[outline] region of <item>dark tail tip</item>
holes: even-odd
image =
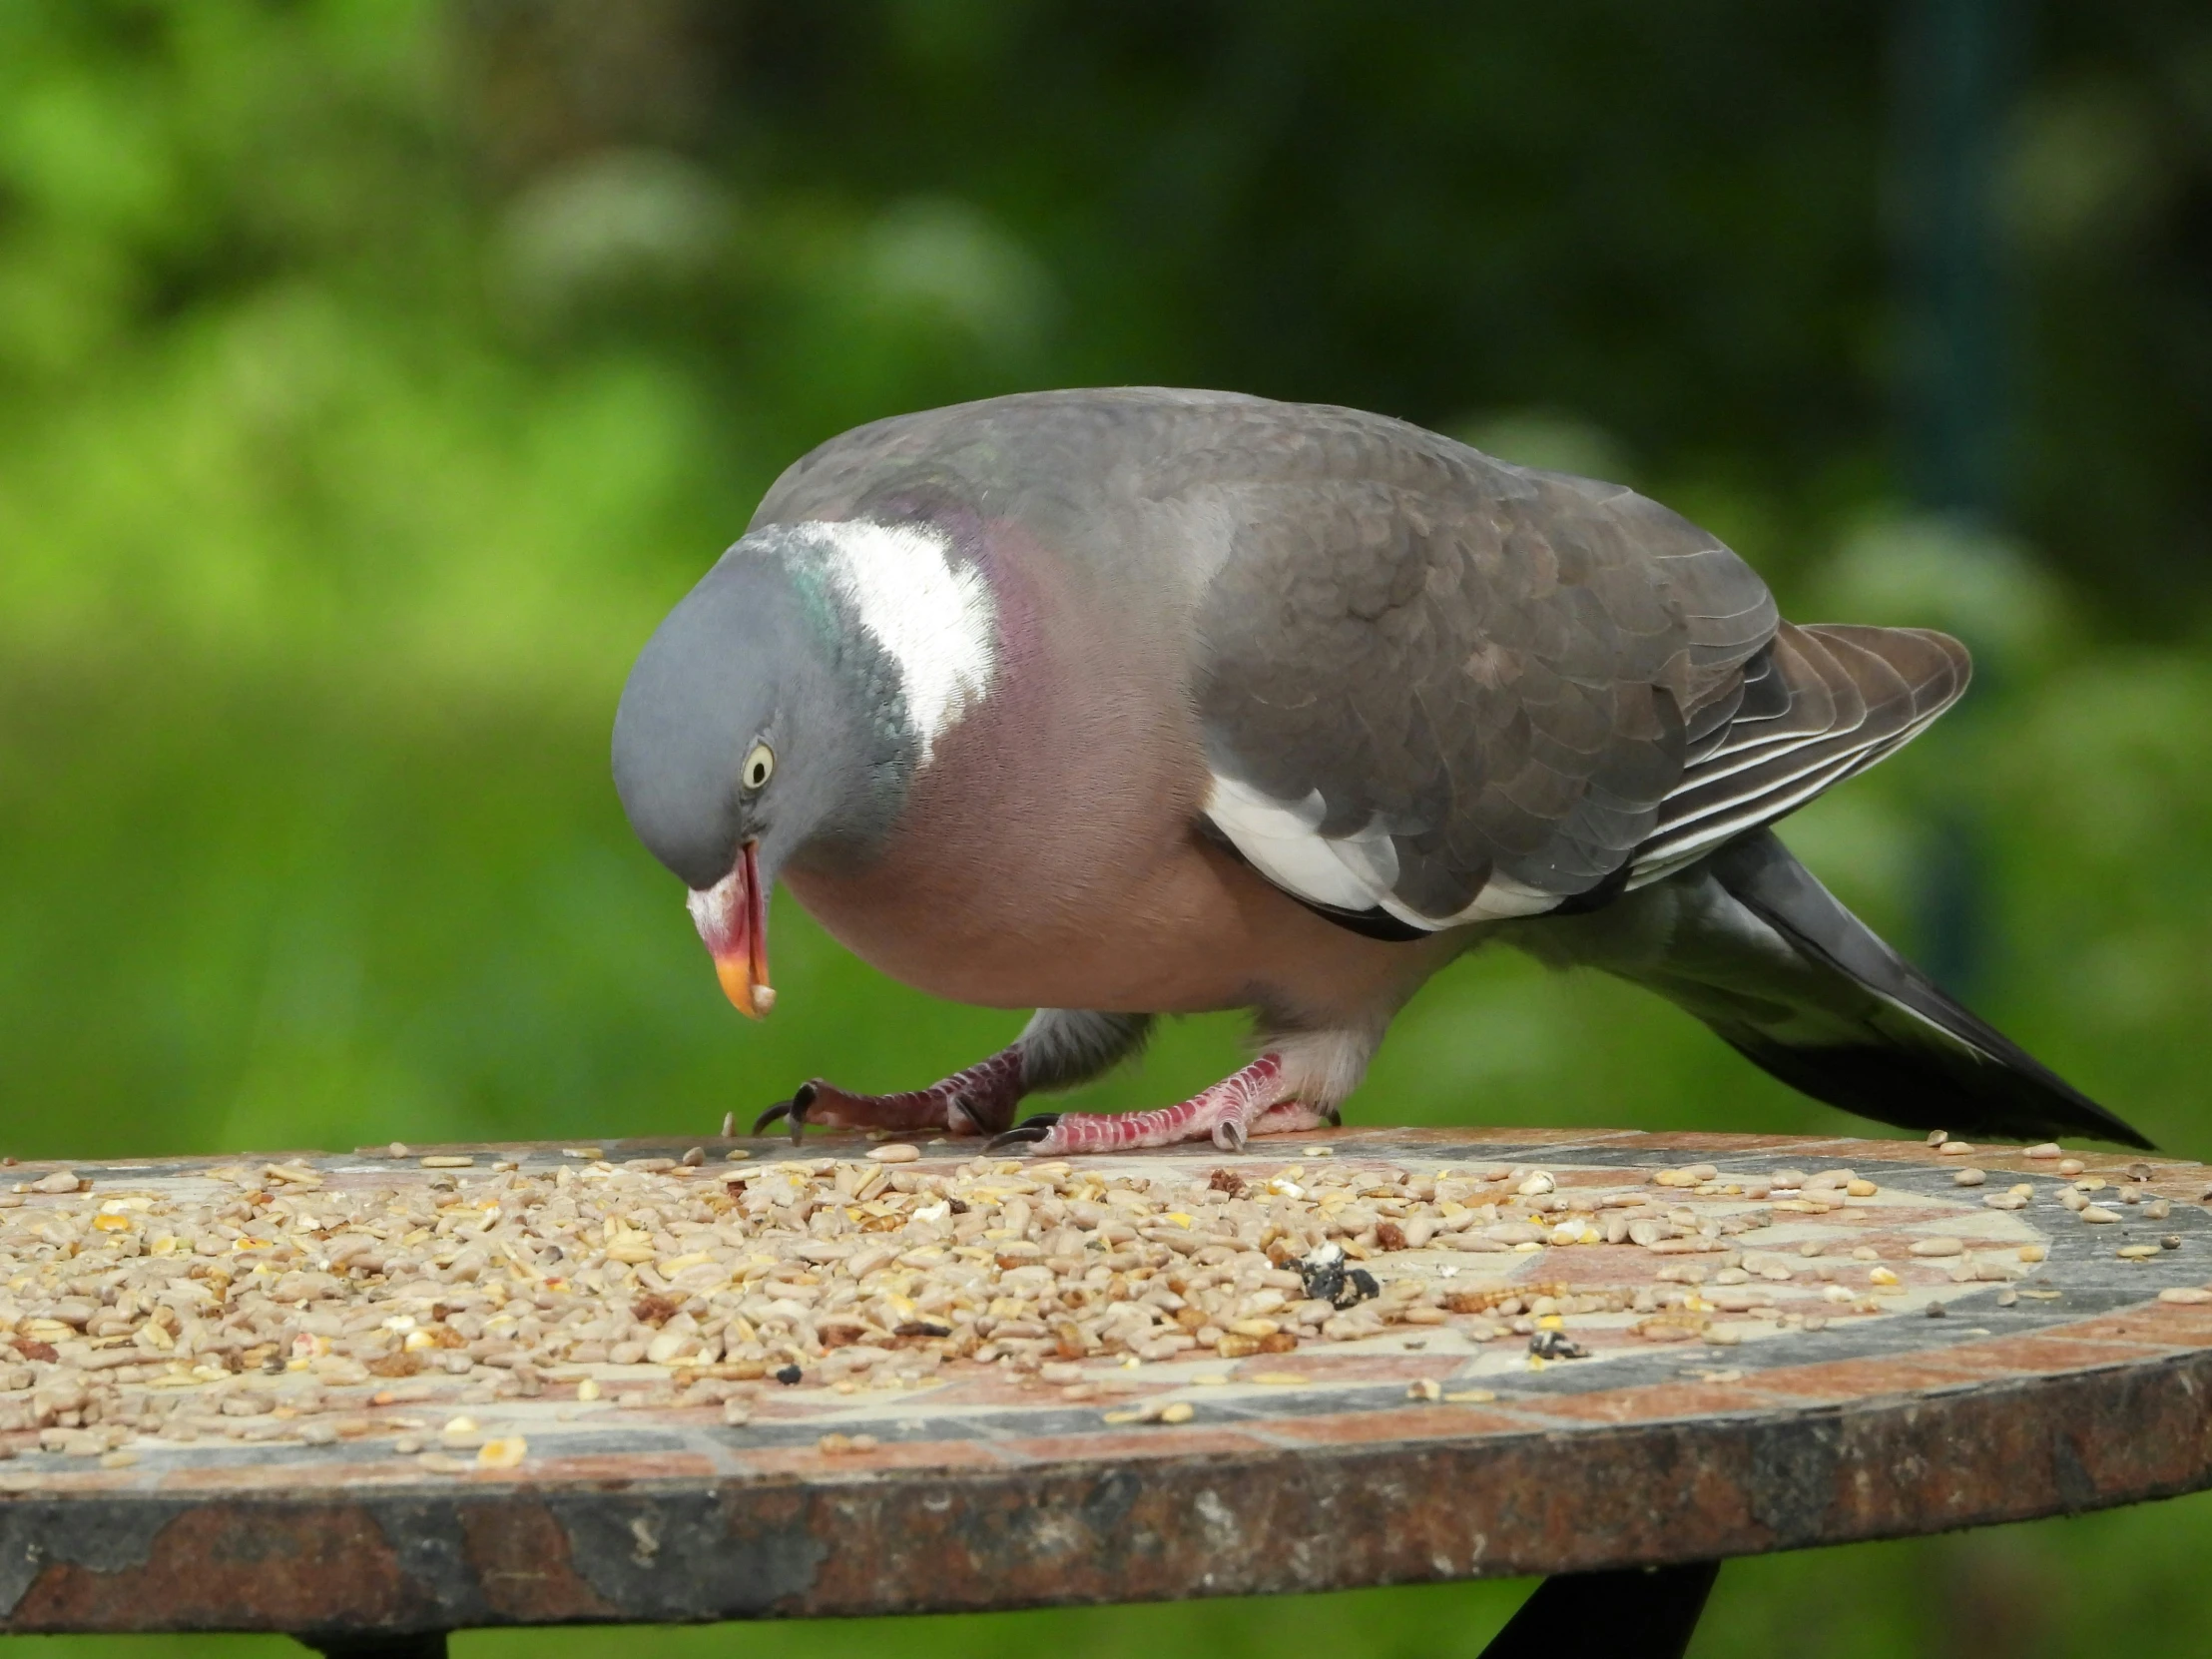
[[[1820,1000],[1832,1014],[1825,1040],[1785,1041],[1776,1029],[1739,1019],[1711,1021],[1725,1039],[1774,1076],[1823,1101],[1894,1125],[1999,1139],[2087,1137],[2153,1151],[2149,1138],[2083,1094],[1940,989],[1851,914],[1767,831],[1759,831],[1715,853],[1708,866],[1728,894],[1786,940],[1822,980]]]

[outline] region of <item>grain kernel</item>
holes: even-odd
[[[475,1462],[479,1468],[504,1470],[517,1467],[525,1460],[527,1453],[527,1440],[520,1434],[486,1439],[476,1450]]]

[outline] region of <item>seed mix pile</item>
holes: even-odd
[[[1805,1328],[1882,1311],[1906,1271],[1965,1282],[2021,1277],[2042,1250],[1937,1237],[1824,1261],[1817,1242],[1763,1251],[1747,1235],[1873,1201],[1879,1189],[1849,1169],[1724,1179],[1711,1165],[1625,1173],[1464,1164],[1423,1173],[1316,1153],[1285,1167],[1003,1161],[919,1162],[917,1148],[890,1142],[867,1155],[708,1167],[702,1154],[611,1164],[584,1148],[556,1166],[425,1157],[430,1172],[233,1165],[173,1188],[99,1190],[62,1170],[0,1196],[0,1442],[128,1461],[131,1437],[331,1440],[387,1431],[418,1452],[404,1408],[438,1381],[461,1403],[559,1393],[587,1405],[717,1405],[738,1424],[764,1380],[853,1387],[922,1385],[949,1362],[999,1363],[1064,1382],[1087,1360],[1247,1359],[1442,1326],[1471,1343],[1527,1338],[1531,1365],[1585,1354],[1565,1327],[1607,1324],[1643,1341],[1732,1340],[1715,1316]],[[1585,1246],[1627,1246],[1640,1271],[1577,1288],[1571,1263]],[[494,1467],[522,1453],[454,1418],[438,1443]],[[2017,1188],[1982,1198],[1999,1211],[2025,1202]],[[1539,1283],[1521,1262],[1480,1257],[1545,1256]]]

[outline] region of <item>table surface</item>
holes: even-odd
[[[1716,1213],[1749,1207],[1728,1190],[1780,1168],[1852,1168],[1880,1190],[1830,1204],[1775,1195],[1733,1249],[1761,1253],[1749,1284],[1696,1286],[1668,1313],[1568,1313],[1564,1331],[1588,1358],[1539,1360],[1526,1333],[1490,1337],[1464,1319],[1233,1361],[1212,1355],[1086,1364],[1082,1381],[957,1360],[909,1387],[763,1386],[748,1424],[725,1426],[722,1409],[624,1402],[622,1382],[668,1377],[655,1366],[555,1371],[539,1397],[454,1405],[469,1379],[412,1378],[340,1442],[142,1440],[105,1460],[40,1449],[37,1434],[1,1435],[0,1632],[205,1628],[377,1632],[579,1620],[661,1621],[950,1610],[1290,1591],[1681,1562],[2014,1520],[2186,1492],[2212,1483],[2212,1308],[2189,1299],[2212,1273],[2204,1166],[2085,1152],[2079,1178],[2010,1147],[1974,1152],[1986,1186],[1957,1186],[1959,1160],[1917,1142],[1595,1132],[1343,1130],[1263,1141],[1236,1159],[1208,1147],[1074,1162],[1268,1177],[1319,1154],[1420,1171],[1505,1163],[1551,1172],[1561,1193],[1651,1185],[1657,1171],[1716,1166],[1701,1192],[1657,1190]],[[1468,1256],[1434,1249],[1392,1255],[1392,1271],[1444,1275],[1472,1290],[1570,1299],[1654,1281],[1655,1257],[1639,1245],[1578,1243]],[[529,1454],[509,1470],[398,1453],[396,1436],[467,1409],[486,1434],[524,1436]],[[70,1166],[102,1192],[184,1191],[235,1158]],[[306,1159],[332,1185],[429,1180],[441,1172],[360,1153]],[[2084,1177],[2117,1223],[2086,1225],[2053,1200]],[[423,1151],[557,1165],[558,1146]],[[608,1160],[681,1153],[682,1144],[607,1143]],[[718,1141],[768,1162],[793,1155],[782,1143]],[[2035,1188],[2026,1209],[1985,1206],[2015,1182]],[[967,1161],[974,1143],[924,1147],[924,1160]],[[1914,1253],[1914,1242],[1958,1238],[1960,1254]],[[576,1380],[605,1380],[598,1402],[579,1403]],[[27,1188],[55,1166],[8,1171]]]

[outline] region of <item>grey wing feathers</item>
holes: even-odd
[[[1683,868],[1745,830],[1774,821],[1910,741],[1962,694],[1970,673],[1969,657],[1959,642],[1934,631],[1783,623],[1771,645],[1746,667],[1740,701],[1728,721],[1693,745],[1689,765],[1663,805],[1656,827],[1632,859],[1632,886]]]
[[[1239,532],[1200,609],[1199,708],[1220,790],[1210,817],[1263,871],[1306,899],[1344,910],[1378,909],[1419,928],[1535,911],[1608,882],[1652,832],[1710,708],[1738,697],[1742,667],[1770,641],[1778,621],[1765,585],[1714,538],[1629,490],[1508,466],[1414,429],[1374,421],[1390,432],[1355,431],[1342,447],[1309,447],[1297,478],[1225,486]]]
[[[1537,912],[1659,879],[1792,809],[1904,744],[1963,691],[1968,659],[1955,641],[1926,631],[1782,624],[1764,583],[1720,542],[1676,515],[1626,489],[1508,466],[1416,430],[1363,416],[1340,434],[1309,409],[1295,477],[1252,480],[1249,450],[1210,458],[1203,470],[1232,506],[1238,532],[1200,611],[1199,705],[1217,785],[1208,818],[1270,879],[1313,904],[1422,930]]]

